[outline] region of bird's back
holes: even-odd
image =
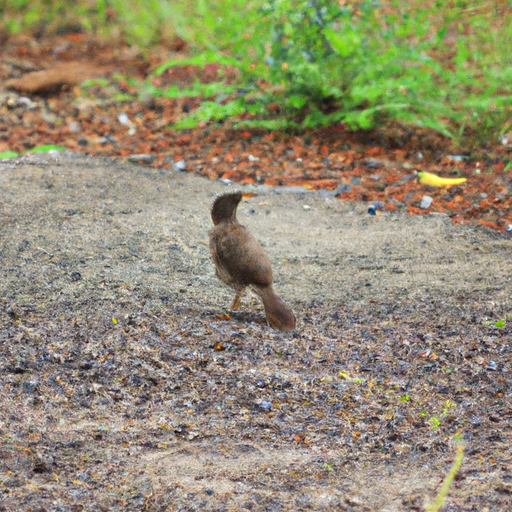
[[[265,253],[257,241],[245,227],[236,222],[222,222],[214,226],[210,233],[210,250],[218,272],[219,277],[222,281],[236,289],[244,288],[248,286],[265,287],[272,284],[272,272],[270,263]]]

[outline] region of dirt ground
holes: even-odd
[[[239,313],[227,314],[233,293],[216,279],[208,251],[209,209],[214,197],[229,186],[182,172],[74,155],[29,156],[0,163],[0,489],[0,511],[231,511],[422,511],[431,503],[454,459],[453,437],[459,433],[464,443],[464,460],[442,511],[512,511],[512,327],[510,237],[497,231],[452,224],[445,215],[409,216],[398,212],[369,216],[365,204],[353,204],[316,193],[299,194],[265,187],[244,187],[259,193],[240,205],[239,218],[261,242],[273,263],[276,290],[297,315],[298,329],[285,335],[268,328],[259,299],[248,294]]]
[[[211,64],[204,67],[184,65],[171,67],[160,76],[153,73],[161,64],[186,57],[186,46],[161,43],[145,53],[119,40],[101,43],[94,34],[67,34],[52,37],[39,34],[36,38],[25,35],[9,36],[0,47],[0,154],[25,154],[49,145],[96,156],[130,159],[156,169],[180,169],[213,179],[227,179],[243,184],[264,184],[270,186],[297,186],[332,193],[344,201],[377,201],[385,212],[401,211],[417,215],[435,213],[448,215],[454,223],[480,225],[506,233],[512,229],[512,132],[481,140],[481,134],[454,141],[430,129],[388,122],[371,130],[351,131],[342,123],[299,132],[244,129],[240,123],[245,116],[237,116],[227,123],[205,122],[193,129],[178,130],[174,127],[199,107],[202,98],[163,93],[168,89],[190,90],[198,83],[224,82],[230,88],[237,73],[234,69]],[[448,189],[419,184],[414,170],[431,172],[445,178],[466,178],[466,183]],[[267,106],[275,112],[280,111],[277,104]]]

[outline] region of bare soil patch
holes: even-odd
[[[25,157],[0,164],[0,401],[0,509],[29,511],[130,510],[298,510],[403,511],[423,510],[436,493],[453,459],[452,437],[460,432],[465,444],[465,457],[444,511],[507,511],[512,506],[511,279],[510,239],[500,232],[452,224],[444,215],[412,216],[392,212],[370,217],[365,206],[318,195],[276,194],[275,189],[252,187],[259,195],[240,204],[239,218],[261,242],[273,264],[277,291],[295,312],[299,325],[294,333],[281,334],[266,326],[263,310],[256,297],[244,297],[242,311],[224,318],[233,293],[216,280],[208,252],[209,208],[215,194],[226,190],[226,185],[181,172],[64,154],[56,157]]]

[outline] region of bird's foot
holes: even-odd
[[[241,295],[239,295],[237,294],[234,299],[230,309],[233,311],[238,310],[240,307],[241,299]]]

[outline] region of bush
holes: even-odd
[[[512,21],[506,21],[498,35],[493,27],[499,13],[481,13],[462,20],[461,9],[450,7],[452,3],[440,0],[424,7],[405,7],[398,1],[393,8],[384,8],[374,1],[362,1],[352,8],[327,0],[269,0],[262,8],[247,3],[245,11],[230,12],[230,23],[244,28],[244,37],[236,40],[237,53],[228,58],[209,44],[210,51],[187,61],[169,63],[158,71],[163,72],[167,66],[189,63],[221,62],[239,68],[238,92],[227,97],[228,91],[219,84],[218,90],[177,126],[192,126],[202,121],[219,121],[236,116],[235,124],[279,128],[294,127],[305,128],[341,123],[351,129],[369,129],[391,118],[420,127],[433,128],[456,139],[469,128],[486,135],[506,130],[511,100],[511,58],[506,42],[512,33]],[[450,29],[455,45],[447,43],[447,29]],[[257,18],[258,30],[247,25],[244,20],[255,22]],[[202,94],[201,86],[196,85],[196,94]],[[214,26],[208,32],[215,33]],[[504,37],[501,43],[495,39]]]

